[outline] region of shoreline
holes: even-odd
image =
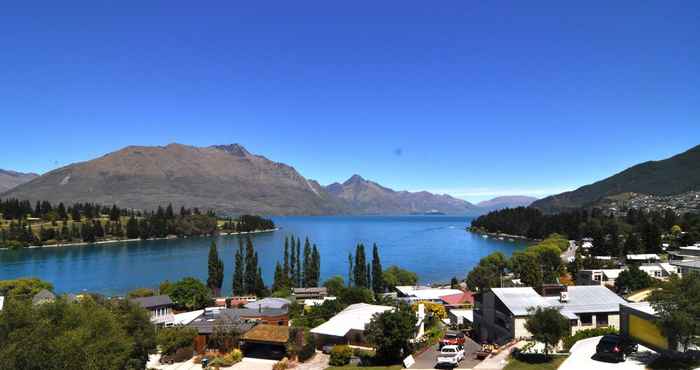
[[[80,246],[96,246],[109,244],[126,243],[142,241],[168,240],[183,239],[190,238],[188,237],[181,237],[173,235],[164,237],[143,239],[139,238],[125,239],[114,239],[91,242],[82,242],[62,243],[47,245],[32,245],[21,248],[15,248],[16,250],[29,249],[54,248]],[[224,232],[213,235],[199,235],[208,237],[217,236],[227,236],[238,235],[255,234],[279,231],[281,227],[277,227],[273,229],[259,230],[247,232]],[[0,248],[0,250],[11,250],[11,248]]]
[[[490,237],[494,238],[501,241],[509,241],[506,239],[516,239],[528,242],[532,242],[536,243],[542,241],[539,239],[535,239],[529,238],[525,236],[519,235],[513,235],[504,233],[490,232],[483,230],[470,227],[466,227],[466,231],[472,233]]]

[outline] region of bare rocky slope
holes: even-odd
[[[437,211],[450,214],[470,214],[478,213],[472,204],[446,195],[436,195],[426,192],[413,193],[388,189],[355,176],[345,183],[324,187],[302,176],[291,166],[249,153],[245,148],[237,144],[221,146],[197,147],[178,144],[172,144],[165,146],[130,146],[89,161],[72,164],[49,172],[2,194],[3,198],[13,197],[23,199],[70,203],[77,202],[95,202],[139,209],[151,209],[171,202],[176,207],[197,207],[231,214],[252,213],[270,215],[384,214],[402,214],[417,212]]]
[[[0,193],[7,191],[13,188],[29,181],[39,176],[38,174],[32,173],[24,173],[8,170],[0,169]]]

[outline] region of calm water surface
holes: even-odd
[[[421,283],[447,281],[454,276],[461,278],[484,256],[494,251],[501,251],[508,255],[526,246],[521,242],[512,242],[487,239],[465,231],[470,218],[447,216],[403,216],[391,217],[369,216],[343,216],[339,217],[274,217],[274,222],[283,229],[277,232],[254,235],[254,242],[266,282],[271,282],[276,260],[282,260],[284,235],[296,234],[302,239],[307,236],[319,247],[321,255],[321,271],[322,279],[335,275],[347,276],[348,266],[347,262],[348,254],[360,241],[370,248],[367,252],[371,257],[371,245],[376,242],[379,246],[382,263],[385,268],[395,264],[418,273]],[[208,249],[212,238],[197,238],[133,242],[102,245],[0,251],[0,280],[28,276],[35,276],[53,283],[57,292],[72,292],[89,291],[112,295],[122,294],[137,287],[157,287],[162,280],[174,280],[187,276],[196,276],[206,281]],[[238,236],[222,236],[215,238],[225,265],[224,291],[230,291],[233,266],[233,255],[238,243]]]

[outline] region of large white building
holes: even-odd
[[[553,307],[558,308],[563,316],[568,319],[572,336],[579,330],[598,327],[619,327],[619,305],[627,302],[604,286],[596,285],[590,286],[576,286],[562,287],[562,292],[556,296],[546,297],[539,294],[532,288],[528,287],[512,288],[493,288],[489,291],[484,293],[477,299],[474,311],[474,326],[482,340],[491,342],[504,343],[516,338],[531,338],[530,334],[525,327],[525,323],[530,314],[530,309],[538,307]]]

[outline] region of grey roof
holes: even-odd
[[[209,334],[213,333],[216,327],[223,328],[227,330],[234,330],[240,333],[246,332],[256,325],[254,322],[249,322],[241,317],[240,310],[232,309],[207,309],[199,316],[186,325],[197,329],[199,334]]]
[[[700,269],[700,260],[696,260],[692,261],[671,261],[670,263],[675,266],[685,267],[689,268]]]
[[[584,313],[609,312],[618,312],[620,304],[627,303],[624,299],[604,286],[568,286],[568,302],[560,302],[559,297],[542,297],[530,287],[518,288],[495,288],[491,289],[494,293],[515,316],[523,316],[528,314],[527,309],[533,307],[556,307],[560,308],[563,315],[568,318],[575,319],[577,314]]]
[[[291,303],[290,301],[282,298],[271,298],[264,298],[264,299],[248,303],[243,306],[248,309],[259,310],[262,306],[262,309],[269,309],[267,308],[280,309],[287,308]]]
[[[160,307],[173,305],[172,301],[168,295],[160,295],[156,296],[144,297],[134,298],[130,299],[130,301],[138,304],[142,307],[147,309]]]
[[[511,312],[514,316],[524,316],[528,314],[528,309],[537,306],[546,307],[550,304],[531,287],[513,287],[511,288],[492,288],[491,290]]]
[[[307,288],[293,288],[293,293],[296,294],[300,294],[319,293],[327,293],[327,288],[325,287],[309,287]]]
[[[55,294],[46,289],[43,289],[35,295],[32,299],[32,303],[35,304],[45,300],[55,300],[56,297]]]

